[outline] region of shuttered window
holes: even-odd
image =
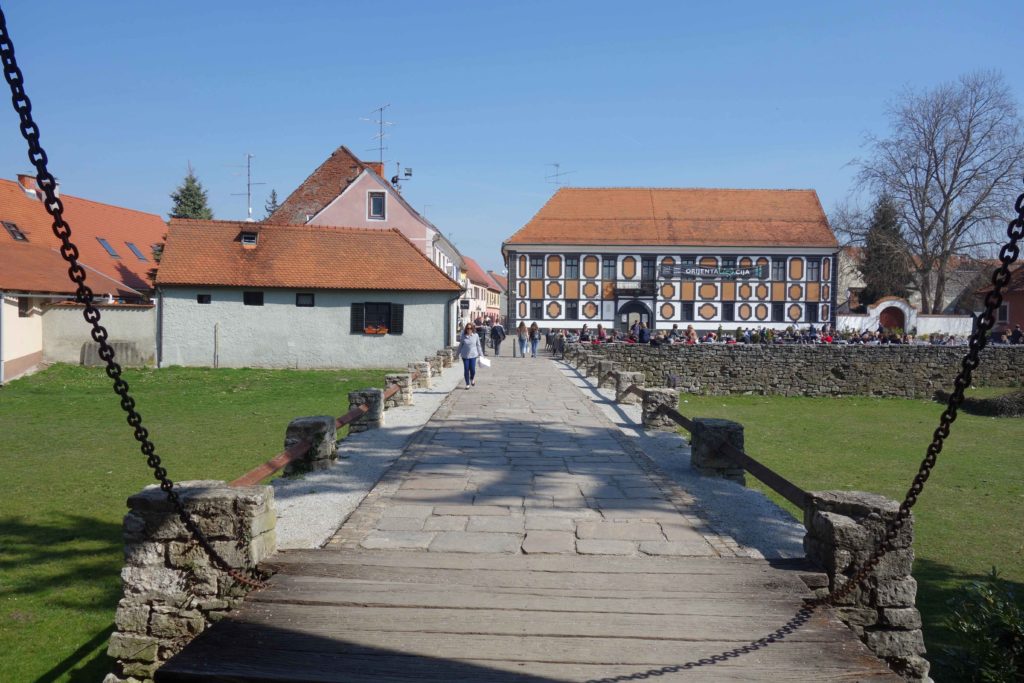
[[[362,334],[364,329],[364,323],[365,317],[364,304],[360,303],[353,303],[351,306],[351,323],[350,332],[353,334]]]
[[[367,302],[363,303],[352,303],[351,308],[351,319],[350,334],[379,334],[381,329],[387,329],[386,334],[399,335],[404,333],[404,304],[398,304],[378,302]]]

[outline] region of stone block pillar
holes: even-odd
[[[429,389],[432,385],[431,368],[429,362],[418,362],[408,364],[409,373],[413,374],[418,372],[419,374],[415,381],[415,387],[423,389]]]
[[[401,374],[392,374],[386,375],[385,379],[386,389],[390,389],[391,385],[399,385],[399,391],[386,402],[385,409],[392,407],[413,405],[413,384],[411,375],[407,373]]]
[[[598,388],[615,388],[615,377],[606,377],[609,373],[617,371],[619,368],[617,364],[611,361],[605,360],[598,361],[597,375],[598,379]]]
[[[443,358],[438,355],[424,357],[425,361],[429,363],[432,376],[434,376],[442,374],[443,366]]]
[[[591,361],[591,354],[586,351],[581,351],[575,356],[574,363],[575,368],[581,371],[581,374],[586,374],[586,371]]]
[[[744,447],[744,434],[742,424],[729,420],[713,418],[694,418],[691,434],[691,468],[704,475],[720,477],[745,484],[744,470],[736,464],[721,451],[721,446],[727,443],[742,451]]]
[[[445,348],[446,349],[439,350],[437,354],[441,359],[443,368],[449,368],[453,366],[454,360],[454,353],[451,349]]]
[[[623,404],[637,404],[641,402],[641,398],[632,393],[627,393],[626,389],[634,384],[639,387],[643,387],[645,383],[645,378],[644,373],[638,372],[618,371],[615,376],[616,403]]]
[[[366,389],[349,392],[349,411],[361,405],[366,405],[369,410],[361,416],[349,424],[349,433],[352,434],[378,428],[384,424],[383,390],[375,388]]]
[[[885,659],[889,666],[909,680],[928,681],[929,664],[922,656],[925,652],[920,615],[915,605],[917,584],[910,574],[914,559],[912,515],[900,531],[893,550],[889,551],[863,585],[853,590],[837,610],[838,615],[878,657]],[[803,543],[808,558],[821,565],[828,573],[830,589],[844,585],[855,569],[868,558],[884,535],[886,527],[897,515],[900,503],[876,494],[854,491],[812,492],[812,504],[805,512],[806,535]]]
[[[673,432],[678,429],[678,425],[661,411],[665,407],[676,410],[678,406],[679,394],[678,390],[667,388],[651,388],[645,390],[645,395],[642,402],[642,423],[645,428]]]
[[[116,659],[115,671],[104,679],[104,683],[152,679],[155,670],[239,602],[247,590],[213,566],[205,551],[193,539],[162,490],[154,484],[128,499],[129,511],[124,519],[125,565],[121,573],[123,593],[115,615],[115,631],[110,638],[107,654]],[[225,560],[244,574],[276,550],[276,514],[271,486],[229,487],[222,481],[187,481],[177,483],[175,489],[197,524]]]
[[[311,443],[310,449],[303,461],[289,464],[285,470],[286,474],[303,470],[315,470],[326,469],[337,457],[337,444],[336,421],[333,416],[311,416],[295,418],[291,421],[286,430],[284,445],[286,449],[298,442],[305,440]]]

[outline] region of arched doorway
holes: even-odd
[[[879,322],[880,326],[888,330],[899,328],[905,330],[905,315],[902,309],[894,306],[890,306],[882,310],[879,315]]]
[[[647,305],[640,301],[636,300],[630,300],[620,306],[616,320],[616,327],[619,331],[626,332],[638,321],[646,324],[648,328],[653,329],[651,309]]]

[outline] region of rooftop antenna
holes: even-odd
[[[254,155],[250,153],[246,153],[246,165],[247,189],[245,193],[232,193],[232,196],[247,196],[247,222],[254,222],[252,204],[252,187],[255,185],[264,185],[264,182],[252,182],[251,163]]]
[[[561,180],[563,177],[576,172],[577,171],[567,171],[563,172],[560,170],[561,164],[557,162],[547,164],[545,165],[553,167],[553,172],[545,177],[545,180],[549,183],[561,187],[569,184],[569,182]]]
[[[378,133],[373,137],[377,142],[376,148],[371,148],[367,151],[372,151],[376,150],[378,153],[378,161],[383,167],[384,161],[384,151],[389,148],[384,145],[386,136],[385,127],[393,125],[393,122],[384,120],[384,113],[392,105],[386,104],[374,109],[371,115],[376,115],[375,118],[363,118],[360,120],[377,123],[378,129]]]
[[[396,190],[401,190],[401,182],[405,180],[411,180],[413,173],[413,169],[409,167],[405,167],[403,175],[400,162],[395,161],[395,174],[390,181]]]

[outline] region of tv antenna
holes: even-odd
[[[545,180],[549,183],[560,187],[569,184],[568,180],[563,182],[562,177],[575,173],[577,171],[566,171],[564,172],[560,170],[561,164],[557,162],[545,164],[554,168],[551,174],[545,176]]]
[[[401,190],[401,182],[407,180],[411,180],[413,176],[413,169],[410,167],[405,167],[403,174],[400,162],[395,161],[395,174],[390,181],[393,186],[396,190]]]
[[[376,148],[370,148],[369,152],[376,150],[378,153],[378,161],[383,167],[384,159],[384,151],[389,148],[384,144],[387,136],[384,127],[394,125],[393,122],[384,120],[384,113],[392,105],[384,104],[371,112],[376,118],[361,118],[361,120],[377,124],[378,133],[372,138],[378,142]]]
[[[254,155],[250,153],[246,153],[246,166],[247,188],[245,193],[232,193],[232,196],[247,196],[247,222],[254,222],[252,204],[252,187],[255,185],[264,185],[267,183],[261,182],[252,182],[251,163]]]

